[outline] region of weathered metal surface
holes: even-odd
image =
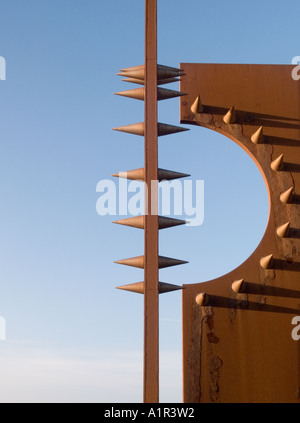
[[[182,123],[202,126],[217,131],[235,142],[248,153],[260,169],[268,190],[270,203],[270,214],[267,228],[261,243],[249,259],[236,269],[224,276],[209,282],[184,286],[183,294],[183,341],[184,401],[197,403],[242,402],[300,403],[300,341],[292,340],[292,318],[300,314],[300,83],[291,78],[292,66],[215,64],[182,64],[186,76],[181,84],[181,90],[189,94],[181,100],[181,119]]]
[[[145,229],[145,216],[138,216],[130,218],[119,220],[112,223],[123,225],[140,229]],[[165,229],[186,224],[187,222],[183,220],[159,216],[159,229]]]
[[[155,130],[156,137],[164,136],[182,132],[188,131],[189,129],[163,123],[156,122],[156,124],[153,123],[152,129],[153,133]],[[145,136],[146,138],[146,131],[145,129],[146,123],[143,122],[124,126],[121,127],[113,128],[113,130],[127,133],[140,136]],[[157,98],[157,93],[155,94],[156,98]]]
[[[139,168],[141,169],[137,169],[125,172],[120,172],[116,174],[115,174],[111,176],[122,178],[133,180],[136,180],[145,181],[145,169],[143,168]],[[158,181],[169,180],[184,178],[190,176],[190,175],[183,173],[173,171],[164,169],[158,168]]]
[[[129,266],[143,269],[147,270],[146,263],[146,257],[144,256],[137,256],[139,257],[135,257],[116,261],[113,263]],[[162,256],[158,256],[157,259],[157,270],[160,269],[179,265],[186,264],[189,262],[181,260]],[[146,218],[145,216],[145,230],[146,228]],[[157,221],[158,221],[158,216],[155,216]]]
[[[157,87],[157,100],[159,101],[166,100],[179,97],[187,95],[185,94],[187,93],[182,93],[180,92],[159,87],[158,89]],[[145,99],[145,88],[135,88],[137,89],[128,90],[120,92],[115,93],[115,95],[117,95],[142,101],[146,100]]]
[[[158,196],[152,192],[158,187],[153,186],[153,181],[158,181],[158,134],[157,125],[158,119],[157,94],[157,0],[146,0],[145,7],[146,16],[145,23],[145,66],[144,71],[145,85],[145,182],[148,188],[145,195],[145,203],[151,211],[149,211],[145,218],[145,262],[144,281],[145,285],[144,300],[144,403],[155,403],[159,402],[159,258],[158,254],[159,248],[158,241],[159,243],[158,206]]]
[[[184,75],[182,70],[157,64],[157,0],[146,0],[145,5],[146,24],[145,51],[145,65],[123,69],[119,75],[126,77],[125,81],[145,86],[143,88],[117,93],[119,95],[145,101],[145,122],[114,128],[114,130],[144,137],[145,147],[145,163],[144,168],[114,174],[115,177],[145,181],[145,215],[116,221],[115,223],[144,230],[144,255],[114,262],[115,263],[144,269],[144,281],[121,287],[119,289],[144,295],[144,403],[159,403],[159,294],[173,291],[183,288],[173,285],[159,282],[159,269],[188,263],[185,261],[159,256],[159,230],[185,224],[185,221],[158,216],[158,182],[186,177],[190,175],[158,168],[158,137],[182,132],[188,129],[158,122],[157,101],[187,95],[183,93],[159,88],[158,85],[181,81],[179,77]]]
[[[140,294],[144,294],[145,292],[145,283],[143,282],[138,282],[140,283],[136,283],[122,286],[116,288],[118,289],[127,291]],[[184,289],[180,286],[178,286],[161,282],[159,282],[159,294],[167,293]]]

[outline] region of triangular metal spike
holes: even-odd
[[[143,282],[138,282],[140,283],[135,283],[118,287],[116,289],[127,291],[132,293],[143,294],[145,293],[145,283]],[[176,291],[180,290],[184,289],[182,288],[184,287],[171,284],[159,282],[159,294],[162,294]]]
[[[293,199],[294,189],[294,187],[292,187],[287,190],[288,191],[283,192],[280,196],[280,201],[285,204],[291,203]]]
[[[273,263],[273,254],[271,254],[261,259],[260,262],[261,267],[266,270],[268,269],[272,269]]]
[[[121,69],[120,68],[120,72],[126,72],[133,71],[141,69],[144,69],[145,67],[145,65],[139,65],[137,66],[132,67]]]
[[[135,180],[144,181],[145,179],[145,172],[144,168],[140,168],[138,169],[122,172],[121,172],[111,175],[114,177],[122,178],[131,180]]]
[[[158,64],[158,70],[166,70],[171,71],[175,73],[179,74],[184,72],[184,70],[177,68],[164,65],[162,65]]]
[[[290,227],[290,222],[288,222],[278,228],[277,229],[276,234],[277,232],[278,237],[282,238],[286,238],[289,237]]]
[[[171,284],[159,282],[159,293],[162,294],[171,292],[181,290],[184,288],[181,286],[179,286]]]
[[[118,287],[116,289],[122,290],[134,293],[143,294],[144,294],[145,289],[145,285],[144,282],[138,282],[140,283],[135,283]]]
[[[117,224],[132,227],[140,229],[144,229],[145,227],[145,216],[138,216],[134,217],[115,221],[112,223]]]
[[[127,79],[122,79],[123,82],[125,82],[141,85],[145,85],[145,81],[144,80],[140,80],[133,78],[125,78]]]
[[[280,156],[271,163],[271,169],[278,172],[282,170],[283,168],[284,162],[283,164],[284,156],[282,153]]]
[[[167,84],[180,82],[183,80],[180,78],[176,78],[174,77],[172,78],[158,79],[158,81],[157,85],[165,85]]]
[[[186,221],[172,218],[170,218],[159,216],[159,229],[164,229],[173,227],[183,225],[187,223]]]
[[[181,69],[172,68],[160,65],[158,65],[157,70],[157,76],[158,80],[168,79],[176,77],[182,76],[184,75],[184,71],[180,70]],[[145,80],[145,66],[140,66],[142,67],[129,68],[124,70],[117,74],[117,75],[136,79]]]
[[[243,293],[245,290],[245,286],[244,279],[239,280],[235,281],[232,284],[232,291],[238,294],[239,293]]]
[[[128,71],[117,73],[117,76],[120,76],[130,78],[138,79],[144,81],[144,73],[145,75],[144,69],[136,69],[138,70]]]
[[[234,124],[236,121],[236,117],[234,105],[226,114],[223,119],[224,123],[229,124]]]
[[[145,132],[145,127],[144,122],[140,122],[142,123],[138,123],[124,126],[116,128],[113,128],[113,130],[127,133],[135,135],[144,136]],[[164,136],[173,134],[181,132],[189,131],[191,129],[179,127],[162,123],[157,123],[158,129],[158,136]]]
[[[145,216],[138,216],[130,218],[114,221],[112,223],[131,227],[140,229],[144,229],[145,227]],[[159,216],[159,228],[160,230],[164,229],[183,225],[187,223],[185,220],[182,220],[171,218]]]
[[[158,81],[157,85],[165,85],[167,84],[180,82],[182,80],[179,78],[167,78],[169,79],[159,80]],[[146,81],[133,78],[127,78],[122,80],[124,82],[126,82],[141,85],[145,85],[145,82]]]
[[[158,64],[157,66],[158,70],[165,70],[172,71],[175,73],[180,73],[184,72],[184,70],[177,68],[164,65],[162,65]],[[131,67],[123,69],[120,69],[120,72],[127,72],[134,71],[142,69],[146,68],[145,67],[145,65],[139,65],[137,66]]]
[[[187,261],[179,260],[162,256],[159,256],[159,267],[160,269],[169,267],[174,266],[185,264],[189,263]]]
[[[136,257],[122,260],[116,261],[113,263],[129,266],[143,269],[144,267],[144,256],[138,256],[140,257]]]
[[[262,144],[264,142],[263,127],[262,125],[256,132],[252,135],[251,140],[254,144]]]
[[[184,96],[188,95],[185,93],[172,90],[170,90],[163,88],[158,88],[158,101],[166,100],[183,96]]]
[[[145,100],[145,88],[143,87],[144,88],[140,88],[119,92],[115,93],[115,95],[126,97],[143,101]],[[187,95],[186,93],[178,92],[179,91],[170,90],[162,88],[158,88],[158,98],[157,96],[158,101],[160,101],[174,98]]]
[[[117,95],[125,97],[139,100],[144,101],[145,97],[145,88],[143,87],[144,88],[140,88],[124,91],[115,93],[115,95]]]
[[[116,128],[113,128],[113,130],[127,133],[142,136],[144,136],[145,126],[143,122],[142,123],[138,123],[124,126]]]
[[[135,180],[144,181],[145,179],[145,172],[144,168],[140,168],[138,169],[127,171],[121,172],[111,175],[114,177],[122,178],[131,180]],[[178,172],[173,171],[159,168],[158,171],[158,181],[171,180],[189,177],[192,176],[189,174]]]
[[[166,124],[162,123],[158,123],[158,136],[164,136],[173,134],[181,132],[189,131],[189,129]]]
[[[183,173],[181,173],[159,168],[158,171],[158,177],[159,181],[168,180],[180,179],[181,178],[190,177],[191,175]]]
[[[196,296],[196,301],[197,305],[201,307],[204,306],[208,305],[209,303],[209,296],[205,293],[201,293]]]
[[[201,97],[199,96],[198,96],[195,101],[191,107],[191,110],[193,114],[199,114],[203,113],[204,109],[204,108],[201,101]]]
[[[173,78],[177,77],[184,76],[184,71],[178,70],[166,69],[162,68],[158,68],[158,72],[157,74],[158,80],[161,80]]]

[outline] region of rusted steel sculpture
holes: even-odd
[[[293,318],[300,315],[300,83],[292,78],[293,66],[210,64],[183,64],[186,75],[181,84],[181,90],[189,94],[181,102],[181,123],[205,127],[221,133],[235,142],[246,151],[255,162],[263,175],[268,190],[270,203],[270,216],[264,237],[257,249],[247,261],[230,273],[210,282],[184,286],[183,299],[184,401],[197,403],[238,402],[275,402],[300,403],[300,342],[292,338]]]
[[[157,0],[146,0],[146,31],[145,54],[145,65],[123,69],[119,75],[125,77],[125,81],[141,85],[144,87],[123,92],[118,94],[122,96],[145,101],[145,122],[118,128],[116,130],[142,136],[145,140],[145,163],[144,168],[114,175],[118,177],[143,180],[147,187],[145,201],[145,215],[115,222],[116,223],[142,229],[145,233],[144,255],[116,262],[122,264],[144,269],[144,281],[120,288],[132,292],[144,294],[144,403],[159,403],[159,294],[182,288],[176,286],[159,282],[159,269],[167,267],[186,263],[185,261],[159,256],[159,230],[186,223],[182,221],[158,216],[158,181],[167,180],[183,177],[188,175],[158,168],[158,137],[187,130],[158,122],[157,101],[164,100],[181,96],[181,93],[159,87],[165,84],[179,81],[179,77],[184,74],[181,70],[157,64]]]
[[[144,269],[144,281],[119,288],[144,295],[144,403],[159,402],[159,294],[182,288],[159,282],[159,268],[186,263],[180,260],[159,256],[159,230],[183,224],[184,221],[158,216],[158,181],[184,177],[189,175],[158,168],[158,137],[186,130],[158,122],[157,102],[187,94],[181,101],[181,122],[214,130],[234,141],[250,155],[260,169],[269,193],[270,211],[268,226],[262,241],[250,258],[239,267],[227,275],[206,283],[183,285],[183,320],[184,402],[291,402],[300,402],[300,344],[292,338],[293,323],[300,312],[300,83],[292,78],[293,66],[255,65],[185,64],[178,69],[157,65],[157,0],[146,0],[146,27],[145,64],[121,70],[124,81],[143,86],[116,94],[145,102],[145,122],[121,127],[115,129],[122,132],[143,136],[145,140],[145,168],[118,173],[113,176],[144,181],[147,186],[145,201],[145,215],[121,220],[115,223],[145,230],[144,256],[117,261],[117,263]],[[184,73],[179,93],[159,86],[181,80]]]

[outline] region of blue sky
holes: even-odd
[[[142,402],[143,297],[114,290],[116,286],[143,280],[142,271],[112,264],[115,260],[143,254],[143,232],[111,224],[115,216],[100,217],[96,212],[97,183],[115,172],[143,167],[143,141],[138,137],[112,132],[111,127],[143,121],[143,103],[114,96],[114,92],[131,88],[115,75],[120,68],[142,64],[144,60],[144,1],[56,0],[0,0],[0,55],[7,60],[7,81],[0,81],[0,191],[1,195],[0,244],[0,314],[7,322],[7,341],[0,343],[0,402]],[[203,282],[227,273],[246,260],[260,242],[267,224],[268,201],[263,179],[251,159],[233,142],[218,134],[192,127],[190,132],[161,139],[159,146],[159,166],[189,173],[193,180],[205,180],[205,221],[201,227],[182,227],[163,231],[160,242],[161,254],[190,261],[188,265],[161,271],[162,281],[177,284]],[[177,67],[180,62],[290,64],[294,56],[299,56],[299,19],[300,5],[297,0],[240,2],[236,0],[208,2],[195,0],[181,1],[159,0],[159,63]],[[181,293],[161,296],[161,401],[181,401]],[[160,122],[179,124],[179,101],[172,100],[159,105]]]

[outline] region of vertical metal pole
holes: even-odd
[[[157,117],[158,113],[157,108],[157,0],[146,0],[145,51],[145,186],[146,184],[145,197],[146,214],[145,221],[145,253],[144,280],[145,284],[144,307],[144,403],[159,403],[159,273],[158,244],[158,232],[159,232],[158,221],[157,188],[152,181],[158,181],[158,140]]]

